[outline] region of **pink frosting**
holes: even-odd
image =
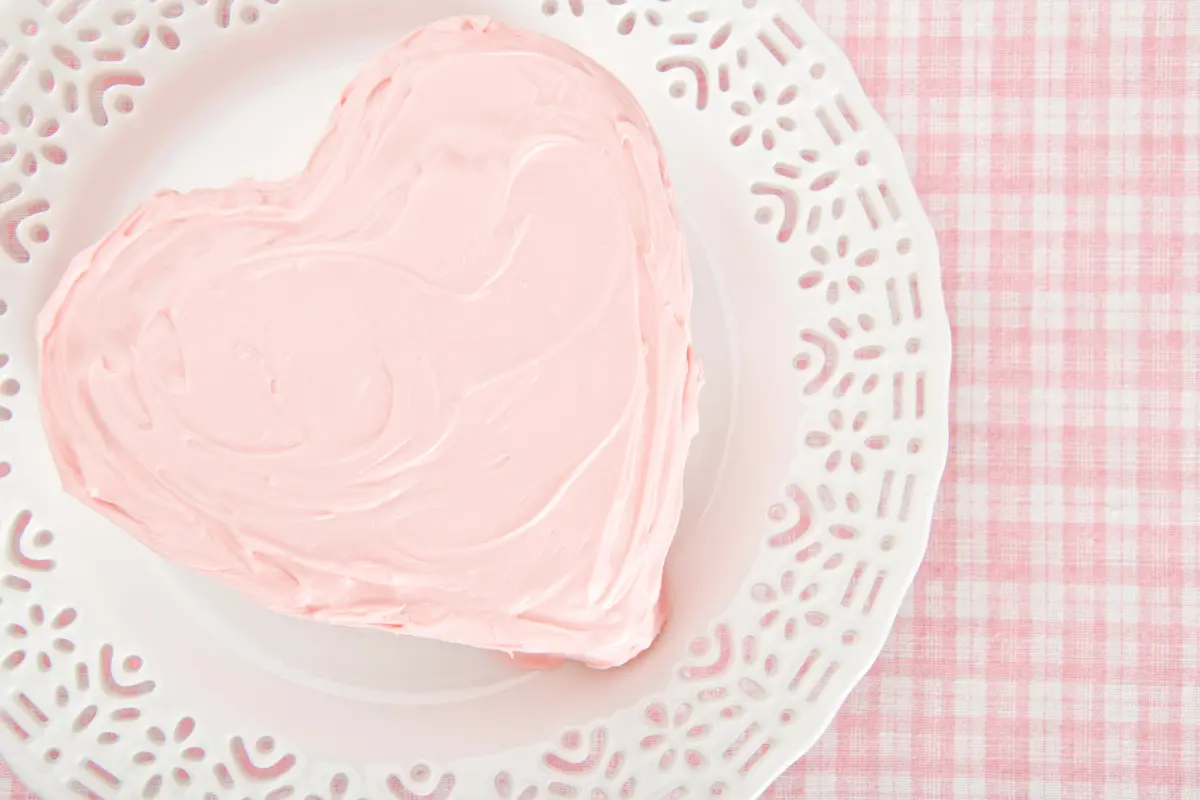
[[[698,365],[690,346],[691,281],[681,228],[658,144],[642,111],[617,79],[564,44],[481,20],[448,19],[412,34],[368,65],[346,92],[305,172],[282,183],[243,182],[225,190],[158,194],[74,262],[40,316],[44,426],[66,489],[169,558],[214,575],[275,610],[337,623],[378,627],[516,653],[559,655],[602,667],[622,664],[650,645],[662,624],[662,571],[679,520],[684,459],[697,426]]]

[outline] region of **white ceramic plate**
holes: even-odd
[[[879,651],[926,545],[931,509],[946,455],[949,342],[935,241],[894,141],[866,100],[846,59],[791,0],[6,0],[0,9],[0,474],[0,516],[11,543],[0,581],[0,752],[42,796],[301,798],[610,798],[753,797],[814,742]],[[483,14],[565,39],[612,69],[640,98],[663,140],[690,232],[697,286],[696,335],[707,373],[702,430],[689,465],[686,516],[668,569],[675,615],[656,648],[626,669],[600,673],[571,665],[549,673],[525,673],[492,654],[382,633],[339,629],[276,616],[203,579],[166,565],[60,491],[38,421],[34,316],[69,259],[156,189],[223,185],[238,177],[281,178],[303,166],[341,90],[365,59],[415,26],[452,13]]]

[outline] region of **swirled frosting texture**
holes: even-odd
[[[663,621],[660,600],[664,560],[679,521],[684,458],[697,425],[698,365],[690,346],[691,282],[684,241],[657,141],[640,108],[615,78],[567,46],[483,20],[449,19],[414,33],[372,62],[348,88],[305,172],[282,183],[244,182],[224,190],[158,194],[74,262],[40,316],[43,420],[65,488],[162,554],[217,577],[275,610],[337,623],[379,627],[510,652],[565,656],[602,667],[622,664],[650,645]]]

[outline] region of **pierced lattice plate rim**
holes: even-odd
[[[82,551],[39,445],[31,323],[77,220],[88,154],[138,115],[160,76],[204,49],[255,38],[332,5],[333,0],[14,0],[0,11],[0,463],[0,513],[10,544],[0,583],[0,686],[0,752],[41,796],[326,798],[751,797],[812,745],[880,650],[924,552],[935,495],[946,458],[950,343],[934,235],[908,179],[899,147],[867,100],[846,57],[796,6],[785,0],[515,0],[498,15],[563,37],[608,65],[630,84],[659,126],[675,171],[672,141],[696,139],[679,161],[690,166],[715,153],[737,179],[728,187],[729,227],[758,238],[735,241],[786,278],[790,293],[778,307],[795,315],[781,381],[797,398],[794,427],[776,433],[790,442],[787,474],[762,512],[760,547],[731,605],[690,641],[666,683],[645,698],[538,743],[437,763],[411,751],[362,762],[322,758],[253,713],[241,724],[211,722],[173,678],[140,654],[154,648],[80,577],[104,566],[72,562]],[[375,2],[355,0],[337,5],[342,15]],[[457,3],[454,11],[489,10],[482,1]],[[681,185],[698,192],[711,184],[689,177]]]

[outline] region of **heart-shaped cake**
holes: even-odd
[[[662,573],[680,515],[683,463],[696,428],[699,367],[690,345],[691,280],[683,236],[658,143],[639,105],[612,75],[564,44],[479,19],[449,19],[415,32],[369,64],[347,89],[310,163],[298,177],[279,183],[243,182],[227,189],[158,194],[73,262],[39,318],[44,426],[65,488],[164,556],[213,575],[275,610],[336,623],[377,627],[515,653],[563,656],[603,668],[624,663],[649,646],[663,623]]]

